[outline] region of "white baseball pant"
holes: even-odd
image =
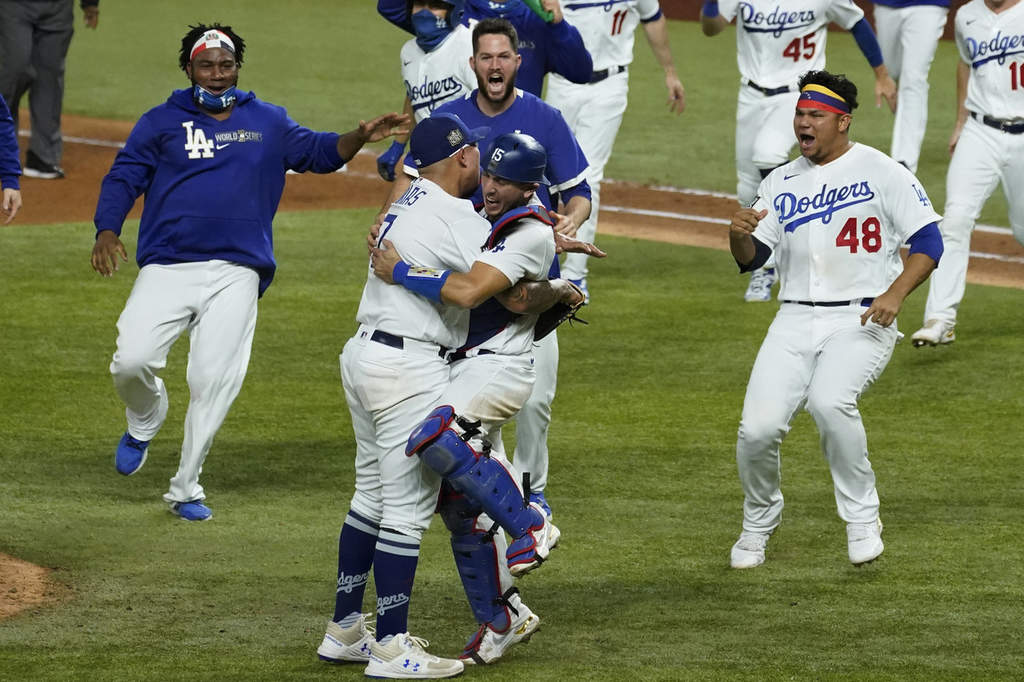
[[[905,163],[912,172],[916,172],[928,117],[929,70],[946,23],[948,8],[932,5],[922,5],[894,8],[876,4],[874,8],[878,40],[885,63],[891,75],[898,83],[898,106],[895,115],[890,156],[895,160]]]
[[[560,111],[574,134],[588,162],[587,180],[591,190],[592,211],[589,218],[580,227],[576,237],[584,241],[593,242],[596,236],[600,201],[600,187],[628,101],[628,72],[624,71],[592,84],[575,84],[563,79],[549,78],[546,101]],[[584,254],[568,253],[561,268],[563,277],[577,280],[586,278],[588,271],[588,257]]]
[[[747,207],[753,202],[762,179],[760,170],[774,168],[788,161],[790,152],[796,141],[793,125],[795,109],[799,94],[795,89],[791,92],[768,96],[744,83],[739,90],[737,105],[736,138],[735,156],[737,173],[737,193],[740,203]]]
[[[545,490],[548,473],[549,457],[547,439],[552,413],[551,407],[556,391],[559,356],[557,332],[553,331],[533,345],[536,377],[529,399],[523,405],[516,419],[516,447],[512,458],[519,472],[529,472],[531,476],[531,490],[537,493]]]
[[[964,295],[969,257],[971,233],[985,203],[1001,181],[1009,206],[1009,217],[1015,239],[1024,245],[1024,173],[1024,134],[1012,135],[968,118],[956,146],[947,174],[947,196],[941,228],[944,245],[944,251],[937,268],[931,275],[924,320],[938,319],[948,324],[955,323],[959,306]]]
[[[190,392],[179,467],[164,498],[171,503],[205,499],[205,494],[197,479],[214,438],[242,385],[246,373],[257,316],[258,274],[251,268],[223,261],[143,266],[118,321],[117,347],[110,368],[117,392],[125,403],[129,434],[141,440],[152,440],[163,425],[168,409],[167,391],[157,372],[163,369],[171,346],[184,331],[189,329],[190,347],[187,368],[187,380]]]
[[[371,339],[374,329],[361,324],[355,335],[346,343],[340,358],[342,380],[356,441],[355,489],[350,508],[379,525],[419,540],[432,520],[440,488],[440,476],[421,464],[419,456],[406,457],[405,449],[412,431],[436,407],[449,380],[449,369],[436,344],[403,338],[403,348],[397,348]]]
[[[857,402],[863,391],[880,376],[891,356],[898,334],[895,324],[887,328],[871,323],[861,327],[860,316],[864,310],[862,306],[814,307],[784,302],[770,327],[753,366],[746,393],[738,434],[737,461],[740,481],[745,496],[743,530],[767,534],[780,523],[783,504],[779,447],[799,409],[804,406],[817,424],[821,445],[832,474],[838,514],[847,523],[868,523],[878,518],[879,501],[875,485],[875,476],[868,458],[866,435]]]

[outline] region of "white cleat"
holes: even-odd
[[[872,562],[882,554],[884,547],[881,537],[883,526],[879,518],[869,523],[847,523],[848,551],[849,559],[853,565],[858,566]]]
[[[533,634],[540,626],[540,619],[528,607],[515,597],[510,605],[515,607],[518,612],[504,632],[498,633],[487,624],[482,625],[463,651],[459,658],[467,665],[479,664],[484,665],[492,663],[500,659],[509,648],[518,643],[528,643]]]
[[[765,559],[765,549],[770,533],[762,533],[743,531],[731,549],[730,560],[731,567],[735,569],[744,569],[756,567],[764,563]]]
[[[519,578],[538,567],[548,558],[550,551],[558,545],[561,534],[560,530],[553,524],[540,505],[534,502],[529,505],[536,510],[543,522],[540,528],[529,532],[521,538],[514,541],[506,553],[509,571],[513,577]]]
[[[949,323],[936,319],[931,319],[926,322],[924,326],[913,334],[911,338],[914,347],[933,346],[949,344],[955,341],[955,336],[954,329],[955,323]]]
[[[771,300],[772,292],[772,288],[778,278],[774,268],[761,268],[751,273],[750,281],[744,296],[745,302],[766,302]]]
[[[424,651],[430,643],[421,638],[412,636],[408,633],[396,634],[385,646],[375,641],[371,646],[370,658],[364,673],[366,677],[390,679],[436,679],[452,677],[464,672],[464,664],[461,660],[440,658]]]
[[[320,659],[331,663],[354,662],[368,663],[370,656],[371,646],[375,641],[373,627],[366,623],[371,614],[361,614],[359,620],[347,629],[332,621],[328,622],[326,632],[317,652]]]

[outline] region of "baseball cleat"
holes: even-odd
[[[771,300],[773,286],[777,280],[777,275],[774,268],[761,268],[751,273],[750,281],[744,296],[745,302],[765,302]]]
[[[731,567],[735,569],[743,569],[757,567],[765,562],[765,549],[770,533],[757,533],[743,530],[731,550],[730,561]]]
[[[879,518],[869,523],[847,523],[848,553],[851,563],[856,566],[860,566],[872,562],[883,552],[884,546],[881,539],[883,526]]]
[[[559,530],[549,519],[539,504],[531,501],[530,508],[537,514],[537,519],[533,526],[522,536],[514,540],[509,546],[506,552],[506,557],[511,575],[517,578],[522,576],[540,566],[547,558],[551,550],[557,546],[561,534]]]
[[[24,176],[39,179],[61,179],[65,177],[64,170],[59,166],[45,162],[41,159],[33,152],[29,150],[26,155],[26,162],[22,170]]]
[[[924,326],[913,334],[911,338],[914,347],[931,346],[942,345],[951,343],[955,341],[955,336],[954,329],[955,323],[947,323],[937,319],[931,319],[926,322]]]
[[[129,476],[140,470],[147,458],[149,441],[145,441],[134,438],[126,431],[120,440],[115,452],[115,468],[122,475]]]
[[[503,632],[497,632],[488,624],[481,625],[477,631],[470,639],[459,658],[467,665],[479,664],[484,665],[492,663],[500,659],[509,648],[518,643],[528,643],[533,634],[540,627],[540,619],[523,603],[519,602],[517,609],[518,613]]]
[[[370,656],[371,646],[374,642],[374,628],[367,622],[371,614],[360,614],[356,623],[346,629],[334,621],[328,621],[326,632],[320,645],[317,650],[318,657],[322,660],[332,663],[357,662],[368,663]]]
[[[189,521],[205,521],[211,519],[213,514],[212,510],[208,507],[200,500],[195,500],[184,502],[175,502],[171,504],[170,512],[184,520]]]
[[[461,660],[440,658],[424,651],[429,642],[421,638],[412,636],[408,633],[395,634],[386,645],[374,641],[371,645],[370,657],[364,673],[366,677],[390,679],[433,679],[453,677],[462,673],[465,666]]]
[[[552,509],[547,502],[543,491],[538,492],[530,492],[530,502],[538,504],[544,512],[549,520],[551,520],[553,515]]]

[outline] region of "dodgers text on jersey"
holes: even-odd
[[[990,61],[997,60],[1000,65],[1004,64],[1007,58],[1019,54],[1024,54],[1024,35],[1005,36],[999,30],[994,37],[989,40],[979,41],[966,36],[965,45],[973,68],[977,68]]]
[[[874,192],[867,181],[861,181],[837,188],[824,184],[818,193],[812,196],[797,197],[795,194],[787,192],[781,193],[776,196],[773,203],[779,222],[785,225],[785,232],[792,232],[801,225],[819,219],[824,223],[829,223],[834,213],[848,207],[869,201],[875,197]],[[813,209],[814,213],[807,213]]]
[[[814,10],[790,11],[784,11],[778,6],[766,14],[757,10],[753,5],[747,2],[739,2],[738,11],[744,30],[751,32],[771,33],[774,37],[778,38],[786,31],[804,28],[815,23],[815,14]]]

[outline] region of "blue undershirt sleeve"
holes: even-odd
[[[751,262],[745,265],[736,261],[740,269],[740,273],[750,272],[759,269],[766,263],[772,252],[771,248],[759,240],[755,237],[751,236],[755,249],[755,255]]]
[[[922,253],[928,256],[938,263],[944,251],[944,246],[940,230],[936,222],[932,222],[917,231],[906,240],[910,247],[909,252],[912,255],[916,253]]]
[[[866,58],[871,67],[877,67],[883,63],[882,53],[875,34],[866,18],[861,18],[850,30],[858,46]]]

